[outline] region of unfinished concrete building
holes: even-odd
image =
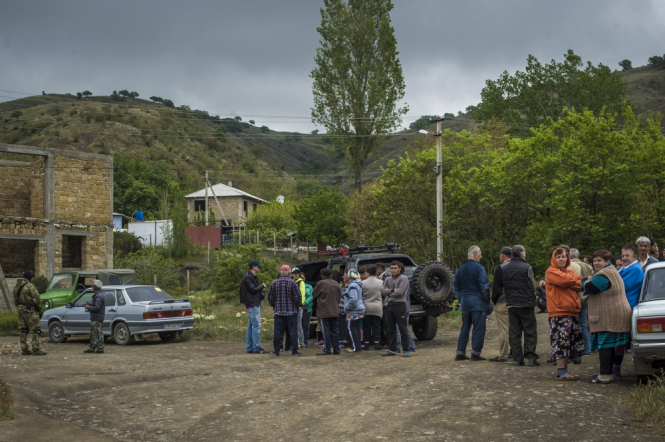
[[[21,275],[25,269],[34,269],[36,276],[43,275],[50,279],[54,273],[66,270],[83,269],[113,268],[113,160],[111,156],[5,144],[0,144],[0,153],[29,156],[30,161],[12,161],[0,158],[0,265],[9,278]]]

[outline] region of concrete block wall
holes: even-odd
[[[44,166],[45,164],[44,157],[37,156],[31,159],[32,166],[31,191],[31,197],[30,201],[31,207],[31,213],[29,216],[33,218],[45,218],[44,213]]]
[[[26,269],[34,269],[35,265],[35,252],[38,241],[32,240],[8,239],[0,238],[0,264],[6,276],[9,275],[21,275]]]
[[[239,197],[218,197],[219,202],[223,210],[224,216],[222,216],[222,212],[219,209],[213,197],[211,195],[208,202],[209,209],[213,211],[217,220],[224,218],[225,219],[230,219],[237,224],[242,224],[247,220],[245,216],[249,217],[254,210],[252,205],[259,204],[259,202]],[[190,220],[194,220],[197,216],[197,212],[195,212],[195,200],[188,200],[189,218]],[[243,202],[247,201],[247,215],[245,215]],[[200,198],[199,201],[204,201],[204,198]]]

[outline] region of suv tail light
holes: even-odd
[[[655,318],[638,318],[636,322],[637,322],[637,333],[661,333],[665,327],[665,317],[657,317]]]
[[[192,316],[192,309],[183,309],[181,310],[155,311],[145,312],[143,314],[143,319],[157,319],[164,318],[177,317]]]

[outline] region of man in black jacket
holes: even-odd
[[[535,352],[537,344],[537,323],[534,309],[536,305],[535,291],[538,286],[531,267],[525,260],[525,248],[520,245],[514,245],[512,249],[512,259],[497,274],[499,280],[495,281],[505,295],[509,316],[509,327],[510,343],[514,365],[523,366],[525,356],[529,361],[529,366],[539,366],[538,356]],[[522,334],[524,334],[524,342],[528,350],[526,355],[522,346]]]
[[[92,298],[91,303],[85,302],[84,307],[90,314],[90,341],[89,348],[83,352],[100,354],[104,352],[103,322],[105,317],[105,300],[104,296],[101,292],[102,284],[100,280],[94,280],[92,283],[92,287],[94,294]]]
[[[261,310],[261,302],[264,297],[265,284],[259,284],[256,276],[260,271],[261,266],[258,261],[253,260],[249,262],[249,269],[242,279],[240,287],[240,303],[244,304],[246,308],[248,317],[248,324],[246,336],[246,352],[254,354],[269,354],[260,346],[261,318],[260,312]]]

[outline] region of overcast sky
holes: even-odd
[[[314,65],[322,1],[312,0],[117,1],[60,1],[0,0],[0,89],[39,94],[43,92],[62,93],[89,90],[96,95],[108,95],[114,90],[128,89],[139,92],[142,99],[155,95],[216,114],[233,114],[277,130],[308,132],[314,128],[309,118],[312,102],[310,73]],[[665,0],[581,0],[538,1],[530,0],[396,0],[392,18],[406,82],[406,101],[411,109],[404,121],[406,125],[422,114],[456,113],[471,104],[477,104],[485,79],[496,79],[505,69],[512,73],[525,67],[527,54],[534,54],[540,61],[561,60],[569,47],[584,59],[618,68],[618,61],[627,58],[636,66],[645,65],[649,56],[665,53]],[[0,91],[0,102],[20,95]]]

